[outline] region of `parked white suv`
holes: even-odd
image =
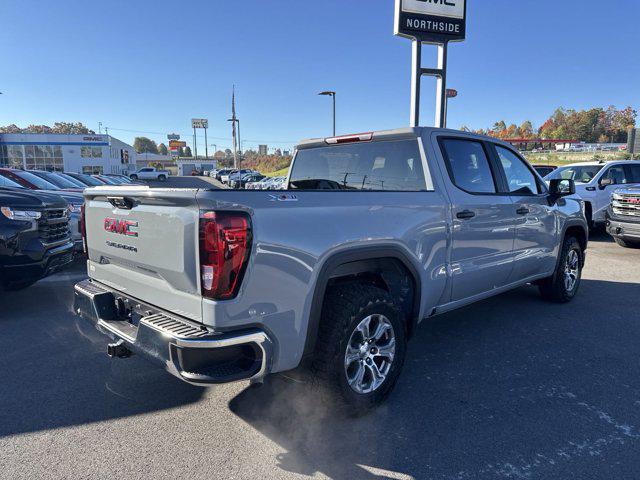
[[[624,185],[640,185],[640,161],[620,160],[622,161],[596,162],[582,162],[560,167],[545,177],[546,182],[553,179],[571,179],[575,181],[576,191],[585,202],[586,216],[591,227],[605,225],[605,213],[609,205],[614,191]]]

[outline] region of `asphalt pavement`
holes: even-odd
[[[602,234],[591,240],[580,293],[571,304],[557,305],[541,301],[534,287],[524,287],[423,323],[410,345],[403,375],[386,405],[358,419],[336,415],[301,382],[278,375],[261,388],[249,388],[246,381],[203,389],[184,384],[142,358],[110,360],[106,355],[106,339],[71,313],[72,285],[83,277],[82,264],[17,293],[0,293],[0,479],[85,478],[147,479],[152,478],[288,479],[293,478],[374,479],[640,479],[640,250],[623,249]]]

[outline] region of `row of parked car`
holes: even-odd
[[[65,172],[56,172],[0,168],[0,290],[5,289],[13,290],[25,288],[41,278],[59,270],[72,261],[75,256],[83,252],[83,244],[81,226],[81,218],[84,200],[82,193],[85,188],[94,186],[107,185],[115,186],[133,184],[132,180],[123,175],[110,174],[102,175],[93,175]]]
[[[618,244],[624,247],[640,248],[640,161],[630,160],[621,160],[617,161],[600,161],[576,163],[556,168],[543,177],[547,183],[555,179],[570,179],[575,182],[576,192],[584,202],[585,208],[585,215],[591,228],[605,228]]]
[[[280,190],[286,188],[286,176],[268,177],[253,169],[214,169],[208,174],[212,177],[234,189]]]

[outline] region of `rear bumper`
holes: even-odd
[[[168,372],[190,384],[204,386],[246,379],[259,382],[270,372],[273,352],[272,342],[264,330],[254,329],[222,334],[217,333],[203,326],[180,317],[168,314],[95,282],[86,280],[75,285],[74,311],[80,316],[91,322],[103,333],[114,340],[123,340],[128,348],[134,352],[142,354],[162,364]]]

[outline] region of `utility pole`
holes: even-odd
[[[193,129],[194,133],[193,136],[194,152],[194,158],[198,159],[197,158],[197,139],[196,132],[196,128],[194,125]]]
[[[98,124],[99,130],[99,134],[101,134],[102,122],[99,122]]]
[[[239,168],[238,162],[237,149],[237,143],[238,139],[236,133],[236,122],[240,123],[239,122],[236,116],[235,105],[235,86],[234,84],[232,94],[232,118],[228,120],[232,123],[232,140],[233,150],[234,168],[237,169]]]
[[[207,128],[204,129],[205,141],[205,158],[208,159],[208,151],[207,134]]]

